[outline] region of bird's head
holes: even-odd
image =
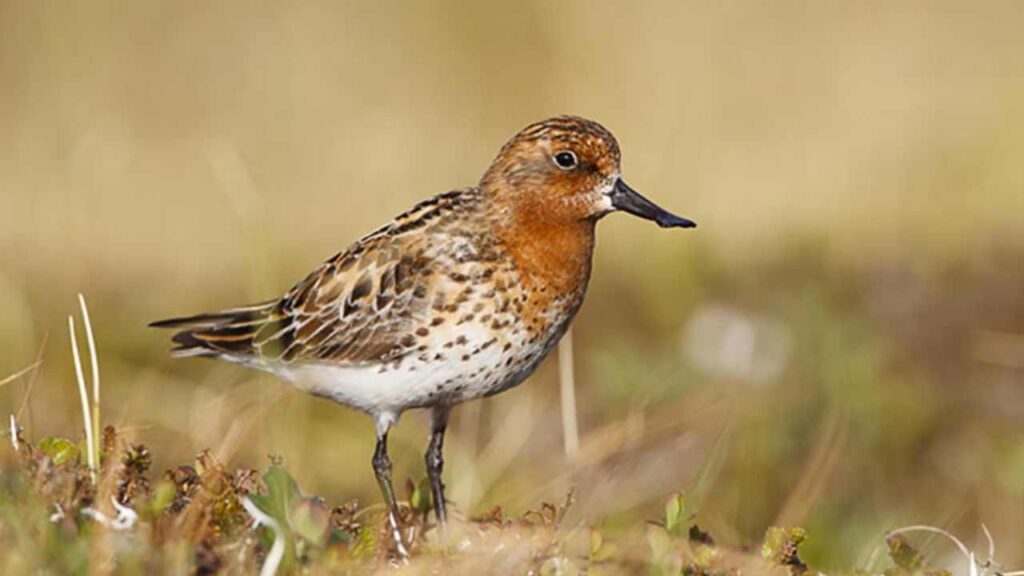
[[[481,181],[481,188],[515,207],[518,214],[554,223],[578,221],[593,221],[613,211],[621,210],[652,221],[663,227],[695,227],[695,222],[667,212],[628,186],[621,177],[619,145],[612,133],[596,122],[573,116],[558,116],[527,126],[504,145]]]

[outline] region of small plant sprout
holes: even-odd
[[[248,497],[241,498],[241,503],[246,512],[253,518],[254,524],[254,528],[261,526],[268,526],[274,533],[274,541],[270,551],[267,555],[263,565],[260,571],[260,576],[272,576],[276,574],[284,555],[285,549],[285,540],[282,527],[274,518],[260,510]]]
[[[763,558],[779,566],[787,567],[791,575],[795,576],[809,571],[808,566],[799,558],[799,548],[807,539],[807,531],[801,527],[785,528],[771,525],[766,532],[762,546],[761,553]]]
[[[666,503],[664,525],[665,529],[670,535],[677,536],[681,535],[685,527],[683,523],[685,522],[684,512],[686,508],[686,500],[682,493],[677,492],[670,497]]]
[[[98,360],[93,333],[87,307],[83,295],[79,293],[79,298],[90,356],[92,382],[93,386],[93,400],[91,410],[76,334],[74,316],[68,315],[68,325],[76,376],[82,408],[87,448],[87,460],[93,480],[95,483],[99,456],[99,447],[98,442],[100,421],[99,384],[100,386]]]

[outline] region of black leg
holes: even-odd
[[[376,446],[372,462],[376,477],[388,510],[388,521],[399,555],[403,557],[409,556],[403,541],[398,521],[400,517],[392,483],[392,478],[391,474],[392,466],[387,453],[387,435],[391,422],[387,421],[383,422],[378,421],[378,433]]]
[[[448,419],[449,407],[435,407],[432,413],[432,422],[430,440],[425,457],[427,473],[430,480],[435,513],[439,525],[444,525],[446,521],[446,505],[442,478],[443,462],[443,441]]]

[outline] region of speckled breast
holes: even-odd
[[[421,312],[420,326],[402,338],[401,344],[409,353],[379,369],[383,377],[394,371],[417,375],[416,382],[408,386],[411,396],[406,403],[411,407],[429,406],[439,403],[452,404],[500,392],[523,382],[536,368],[565,332],[582,300],[584,286],[569,294],[555,294],[523,280],[511,263],[498,259],[492,262],[451,262],[447,272],[435,282],[429,309]]]

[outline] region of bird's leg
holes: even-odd
[[[443,442],[450,408],[446,406],[438,406],[433,409],[430,439],[425,457],[427,473],[430,480],[435,514],[439,525],[443,526],[446,521],[446,505],[444,493],[444,485],[442,480],[443,458]]]
[[[395,541],[398,554],[404,558],[408,556],[408,551],[403,541],[399,524],[399,513],[391,478],[392,465],[387,453],[387,436],[389,428],[394,421],[393,417],[384,416],[377,419],[377,441],[372,463],[376,477],[388,510],[388,523]]]

